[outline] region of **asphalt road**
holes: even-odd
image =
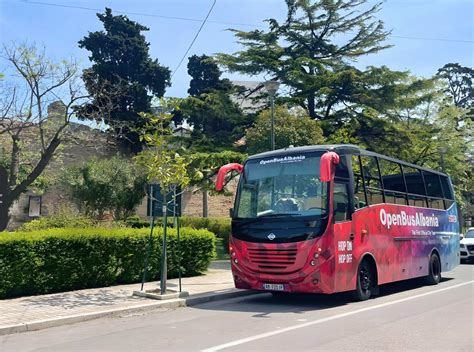
[[[107,318],[44,330],[0,337],[0,351],[221,351],[252,351],[256,350],[283,351],[474,351],[474,264],[465,264],[444,275],[443,281],[438,286],[424,286],[417,280],[383,286],[380,297],[364,302],[351,302],[346,294],[328,296],[318,295],[297,295],[285,297],[274,297],[269,294],[260,294],[187,308],[156,312],[140,315]]]

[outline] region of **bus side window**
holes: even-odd
[[[443,194],[440,180],[440,176],[431,172],[427,171],[422,171],[427,192],[428,200],[428,204],[430,208],[439,209],[444,209]]]
[[[349,211],[348,184],[346,183],[335,182],[333,192],[333,202],[334,218],[335,222],[339,222],[349,220]]]
[[[384,199],[382,189],[380,175],[376,158],[372,156],[361,156],[361,161],[364,179],[366,192],[367,192],[367,198],[369,205],[373,205],[377,204],[384,203]]]
[[[405,184],[400,164],[379,157],[379,165],[383,183],[385,195],[385,199],[386,203],[398,204],[402,205],[406,205],[407,201]]]
[[[454,199],[452,191],[449,180],[446,176],[440,176],[441,183],[442,189],[444,196],[445,208],[448,209],[454,203]]]
[[[421,170],[408,166],[404,165],[403,168],[409,201],[409,205],[414,206],[423,207],[427,207],[427,201],[424,182],[423,181],[421,173]]]
[[[364,190],[359,158],[360,157],[356,155],[352,155],[352,166],[354,181],[354,205],[355,209],[359,209],[363,207],[367,206]]]

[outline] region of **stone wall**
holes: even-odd
[[[107,134],[99,130],[93,129],[81,124],[71,123],[67,129],[64,141],[59,151],[45,170],[48,175],[57,177],[67,168],[73,165],[81,165],[95,158],[107,158],[117,154],[118,151],[114,144],[108,139]],[[41,216],[46,216],[61,209],[68,208],[75,208],[67,189],[57,184],[50,187],[42,194]],[[11,217],[8,229],[14,229],[18,227],[23,223],[32,220],[28,214],[28,210],[29,196],[40,194],[30,191],[21,195],[19,199],[15,202],[10,211]]]

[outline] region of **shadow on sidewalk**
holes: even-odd
[[[141,300],[141,298],[135,297],[131,297],[129,290],[113,291],[105,288],[98,291],[89,293],[73,292],[69,292],[44,296],[43,297],[37,296],[23,299],[21,304],[28,307],[40,308],[53,307],[60,307],[64,309],[73,309],[83,307],[100,307],[117,305],[121,301],[129,301],[133,299]]]

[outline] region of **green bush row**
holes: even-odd
[[[41,217],[24,224],[19,228],[19,231],[35,231],[54,228],[80,228],[95,227],[97,223],[96,221],[89,217],[78,214],[60,213],[49,216]]]
[[[136,229],[70,228],[68,229],[53,229],[29,232],[0,233],[0,298],[49,293],[138,282],[140,281],[149,237],[149,229]],[[178,261],[181,256],[181,269],[183,276],[191,276],[204,272],[215,255],[215,237],[210,231],[182,228],[179,254],[178,249],[176,232],[173,228],[168,230],[168,277],[178,276]],[[146,281],[159,279],[162,241],[162,230],[158,228],[154,231]]]
[[[216,235],[224,240],[225,249],[228,253],[229,236],[231,231],[231,222],[230,218],[218,217],[211,217],[207,218],[197,217],[189,217],[185,216],[180,218],[181,226],[188,227],[196,229],[206,229],[210,231]],[[129,217],[126,221],[126,225],[133,228],[141,228],[150,226],[149,222],[141,219],[137,216],[132,216],[134,217]],[[156,218],[156,226],[162,226],[162,218]],[[172,224],[172,218],[169,218],[170,224]]]

